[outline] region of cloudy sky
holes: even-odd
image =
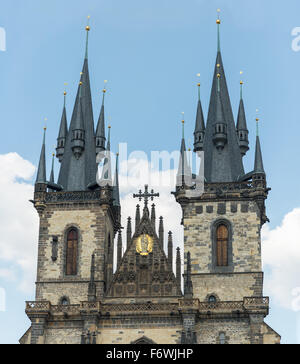
[[[112,126],[113,150],[121,142],[128,143],[128,154],[141,149],[149,156],[152,151],[175,151],[180,147],[181,127],[181,112],[185,111],[187,144],[191,147],[197,100],[197,73],[201,74],[201,94],[205,115],[207,111],[216,53],[216,9],[221,8],[222,23],[221,38],[223,59],[235,116],[238,110],[240,70],[244,71],[244,92],[251,146],[251,150],[245,158],[245,170],[250,171],[253,167],[256,109],[259,109],[261,121],[261,138],[265,167],[271,192],[267,204],[268,215],[271,222],[263,229],[263,257],[265,273],[265,295],[271,296],[271,312],[267,322],[281,334],[283,343],[300,343],[300,198],[298,193],[300,173],[299,152],[299,75],[300,53],[296,36],[300,26],[300,5],[298,0],[279,2],[255,0],[191,0],[184,2],[177,0],[154,0],[150,2],[114,0],[43,0],[2,0],[0,18],[0,124],[1,128],[0,161],[0,343],[15,343],[30,325],[24,314],[24,301],[34,298],[38,222],[37,215],[29,201],[33,194],[33,184],[41,146],[43,121],[47,117],[47,161],[49,167],[62,111],[64,83],[68,83],[67,112],[69,121],[83,60],[85,36],[84,29],[87,15],[91,15],[91,25],[89,59],[95,119],[98,118],[104,79],[108,80],[108,92],[106,100],[106,115]],[[153,186],[162,194],[157,204],[158,214],[165,216],[166,231],[173,230],[176,244],[182,246],[182,231],[179,225],[181,211],[170,194],[171,185],[158,186],[153,182]],[[125,171],[121,172],[123,219],[133,214],[135,203],[131,197],[136,188],[125,184]],[[147,167],[147,161],[142,160],[136,169],[140,171]],[[162,175],[164,182],[169,176],[167,169]],[[157,177],[157,171],[151,170],[150,177]],[[129,180],[137,180],[136,174],[132,173]]]

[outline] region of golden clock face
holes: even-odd
[[[136,252],[143,256],[146,256],[153,251],[153,238],[147,234],[143,234],[137,238],[136,245]]]

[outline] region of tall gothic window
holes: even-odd
[[[222,224],[217,227],[216,238],[216,246],[217,262],[217,266],[219,267],[223,267],[228,266],[228,243],[229,235],[228,228],[223,224]]]
[[[77,275],[77,269],[78,249],[78,233],[77,229],[73,228],[68,232],[67,237],[66,258],[66,275],[70,276],[73,275]]]

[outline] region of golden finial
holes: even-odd
[[[199,73],[198,72],[197,77],[200,79],[201,74]],[[199,81],[197,85],[199,88],[201,86],[200,81]]]
[[[47,129],[47,123],[48,119],[46,118],[44,118],[44,127],[43,128],[45,132]]]
[[[87,19],[88,19],[87,22],[86,31],[89,32],[90,30],[89,22],[90,20],[90,16],[88,16]]]
[[[104,80],[104,84],[103,93],[106,93],[107,92],[106,85],[108,81],[106,80]]]
[[[241,79],[240,84],[241,85],[245,84],[244,83]],[[240,71],[240,75],[242,76],[243,75],[243,71]]]
[[[259,135],[259,119],[258,114],[259,110],[257,108],[256,110],[257,115],[256,118],[256,133],[258,137]]]
[[[67,94],[66,87],[68,84],[69,83],[64,83],[65,88],[64,92],[64,96],[68,95]]]
[[[109,124],[108,129],[111,129],[111,125],[110,126]]]
[[[217,68],[220,68],[220,64],[217,64]]]
[[[185,118],[184,117],[185,113],[184,112],[180,113],[182,114],[182,136],[183,140],[185,136],[184,130],[185,124]]]
[[[83,83],[81,80],[79,83],[80,87]]]
[[[221,24],[220,15],[221,10],[219,9],[217,9],[218,17],[217,21],[216,22],[218,25]]]
[[[220,73],[218,73],[217,76],[218,80],[221,76]]]

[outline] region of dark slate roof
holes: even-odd
[[[239,131],[241,130],[248,131],[246,119],[246,117],[244,105],[243,99],[241,98],[239,106],[238,116],[237,121],[237,130]]]
[[[240,176],[244,175],[244,170],[242,161],[242,157],[239,146],[235,125],[232,109],[225,76],[221,53],[218,51],[216,62],[209,109],[204,141],[205,177],[207,182],[230,182],[237,181]],[[219,112],[217,115],[218,93],[218,83],[217,74],[220,73],[220,98],[222,106],[223,118],[222,122],[226,124],[227,130],[227,138],[228,140],[223,150],[218,151],[213,142],[214,126],[218,117],[220,117]],[[218,63],[221,67],[217,67]]]
[[[61,120],[60,127],[58,137],[59,138],[66,138],[68,133],[67,118],[66,112],[66,108],[64,104],[64,106]]]
[[[262,155],[260,141],[259,136],[257,136],[256,139],[256,145],[255,158],[254,173],[264,173],[265,175],[265,171],[264,169]]]
[[[103,141],[103,145],[105,145],[106,138],[105,135],[105,115],[104,108],[104,104],[103,102],[101,109],[97,126],[96,133],[96,137],[101,138]]]
[[[72,132],[69,132],[66,140],[64,156],[62,161],[58,180],[58,184],[63,186],[65,191],[82,191],[87,190],[87,186],[95,182],[97,170],[94,125],[92,104],[88,66],[88,62],[85,58],[81,78],[82,86],[79,86],[77,94],[73,113],[69,130],[72,131],[77,121],[77,117],[76,116],[80,100],[81,98],[81,102],[83,118],[85,134],[85,148],[81,157],[77,160],[74,155],[71,148]]]
[[[55,180],[54,175],[54,156],[53,154],[52,161],[52,166],[50,176],[49,182],[54,184]]]
[[[186,139],[182,138],[181,145],[180,153],[179,166],[177,176],[177,184],[178,186],[182,186],[184,184],[188,184],[190,180],[191,176],[191,171],[187,158],[187,154],[185,140]]]
[[[43,141],[40,157],[38,169],[36,181],[36,183],[45,183],[46,181],[46,167],[45,148],[45,138],[46,130],[44,130]]]
[[[197,114],[196,119],[195,130],[194,134],[205,131],[205,125],[201,101],[199,98],[197,109]]]

